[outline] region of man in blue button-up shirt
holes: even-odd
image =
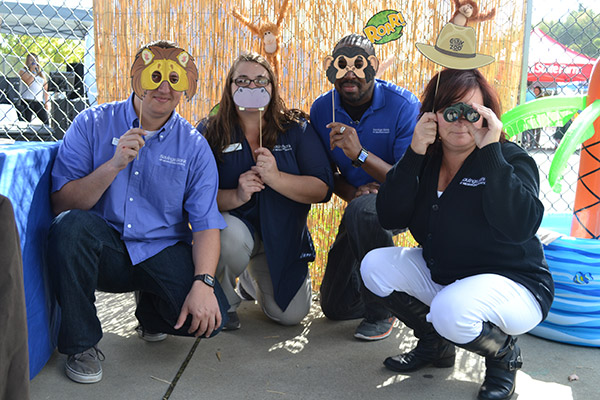
[[[84,111],[75,120],[65,136],[52,171],[52,207],[58,216],[52,224],[49,241],[49,268],[62,312],[58,346],[60,352],[67,355],[66,376],[79,383],[96,383],[103,377],[100,362],[104,356],[96,346],[103,335],[94,305],[94,291],[121,292],[140,292],[136,313],[139,323],[138,334],[147,341],[162,341],[168,334],[210,337],[221,329],[228,306],[219,284],[213,279],[220,251],[219,230],[226,226],[217,208],[218,173],[212,153],[204,137],[174,110],[184,91],[190,98],[195,90],[195,76],[181,77],[172,71],[182,71],[193,59],[172,43],[161,41],[143,47],[139,52],[148,66],[145,89],[139,94],[134,83],[134,93],[125,101],[104,104]],[[150,63],[149,59],[176,64],[169,73],[158,63]],[[184,78],[193,78],[193,85],[180,85]],[[162,51],[177,56],[161,58]]]
[[[383,229],[379,223],[375,208],[375,199],[380,183],[384,182],[388,171],[402,156],[410,143],[420,107],[418,99],[409,91],[393,84],[374,78],[378,65],[373,44],[365,37],[354,33],[341,39],[335,47],[327,73],[335,88],[316,99],[311,107],[310,116],[313,125],[329,152],[330,158],[338,171],[334,175],[334,193],[348,202],[336,239],[328,254],[328,260],[321,287],[321,306],[325,315],[334,320],[364,318],[355,331],[355,337],[362,340],[380,340],[390,335],[394,319],[389,312],[369,293],[363,293],[363,285],[359,272],[360,262],[367,252],[375,248],[393,246],[392,236],[395,232]]]

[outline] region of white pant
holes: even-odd
[[[541,307],[531,292],[522,285],[502,276],[494,274],[481,274],[458,280],[446,286],[434,283],[422,255],[422,248],[409,248],[387,247],[373,250],[364,257],[361,266],[361,273],[365,286],[378,297],[387,297],[394,291],[405,292],[431,307],[427,319],[441,336],[457,344],[465,344],[477,338],[482,330],[482,323],[488,321],[492,323],[509,335],[517,335],[526,333],[542,321]]]
[[[311,279],[308,271],[305,281],[284,312],[275,302],[272,283],[264,247],[258,235],[252,236],[246,225],[239,219],[224,211],[223,216],[228,226],[221,231],[221,252],[216,275],[230,304],[230,311],[236,311],[241,301],[235,290],[236,280],[238,276],[243,287],[259,304],[267,317],[283,325],[295,325],[301,322],[310,310],[312,294]]]

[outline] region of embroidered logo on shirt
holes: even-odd
[[[284,145],[275,145],[273,149],[274,153],[276,151],[292,151],[292,146],[288,144]]]
[[[242,143],[233,143],[226,147],[223,151],[223,153],[227,153],[237,151],[242,150]]]
[[[390,133],[390,129],[388,128],[373,128],[373,134],[388,134]]]
[[[459,185],[474,187],[487,184],[486,183],[486,177],[482,177],[478,179],[468,178],[463,178]]]
[[[162,162],[169,164],[176,165],[185,166],[187,161],[186,159],[178,158],[173,157],[162,154],[159,157],[159,161]]]

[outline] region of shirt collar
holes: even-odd
[[[139,119],[135,111],[133,104],[135,93],[132,93],[129,98],[127,104],[126,113],[126,117],[127,123],[129,127],[139,127]],[[171,129],[178,115],[176,111],[174,110],[169,118],[164,125],[160,128],[155,136],[160,140],[164,139],[172,129]]]

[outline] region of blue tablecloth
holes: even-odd
[[[18,142],[0,145],[0,193],[11,199],[15,212],[15,217],[20,236],[23,262],[23,269],[27,314],[30,367],[30,378],[34,377],[46,363],[56,346],[60,317],[59,308],[49,286],[45,258],[46,240],[49,226],[53,217],[49,201],[50,185],[50,171],[59,146],[58,142]]]

